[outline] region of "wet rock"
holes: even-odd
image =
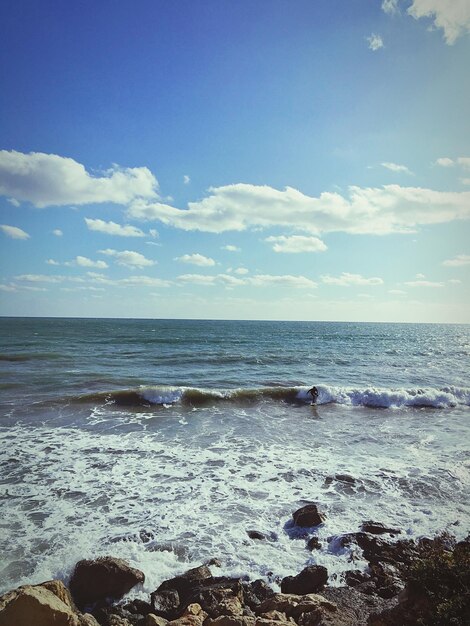
[[[357,481],[356,480],[355,478],[347,474],[336,474],[335,477],[338,481],[346,483],[353,484]]]
[[[255,530],[248,530],[247,533],[248,537],[255,540],[266,540],[267,538],[262,532]]]
[[[401,534],[401,530],[396,528],[391,528],[384,525],[383,523],[371,521],[370,520],[362,523],[361,530],[364,532],[373,534],[378,535],[387,533],[392,535]]]
[[[319,537],[313,536],[308,541],[306,545],[307,549],[312,550],[310,551],[322,549],[321,548],[321,544],[318,538]]]
[[[169,589],[165,591],[156,591],[151,594],[151,610],[157,615],[163,617],[168,620],[175,619],[178,614],[178,610],[180,606],[180,598],[178,592],[174,589]]]
[[[179,593],[180,602],[183,604],[186,600],[202,582],[212,579],[211,571],[207,565],[203,565],[196,568],[191,569],[181,575],[163,582],[157,589],[158,592],[171,590],[175,590]]]
[[[142,571],[130,567],[125,561],[111,557],[103,557],[93,561],[85,560],[79,561],[76,566],[70,582],[70,590],[75,601],[80,608],[100,601],[104,601],[108,598],[119,599],[137,584],[144,582],[145,577]]]
[[[281,582],[281,593],[303,595],[318,592],[326,583],[328,579],[328,573],[326,567],[315,565],[304,568],[297,576],[285,577]]]
[[[41,585],[27,585],[7,593],[0,597],[0,626],[7,626],[55,626],[99,626],[95,619],[90,615],[83,615],[77,611],[65,586],[59,581],[49,581]]]
[[[274,592],[261,578],[250,583],[242,583],[244,604],[253,609],[260,605],[265,600],[274,595]]]
[[[211,558],[211,559],[205,562],[204,565],[209,566],[209,567],[212,566],[219,568],[223,567],[222,566],[222,563],[220,559],[216,558]]]
[[[293,520],[295,525],[301,527],[310,527],[317,526],[323,523],[326,519],[326,515],[318,510],[317,504],[308,504],[293,513]]]

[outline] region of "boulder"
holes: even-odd
[[[207,565],[203,565],[196,568],[191,569],[181,575],[165,581],[160,585],[156,591],[159,592],[171,590],[177,590],[181,604],[187,599],[202,582],[213,578],[211,572]]]
[[[41,585],[26,585],[15,590],[7,593],[0,598],[0,626],[99,626],[95,619],[90,615],[85,616],[78,612],[74,606],[67,589],[60,581],[49,581]]]
[[[365,532],[378,535],[387,533],[393,535],[400,534],[402,530],[395,528],[391,528],[386,526],[382,523],[369,520],[362,523],[361,530]]]
[[[255,540],[266,540],[266,536],[261,532],[256,530],[248,530],[247,533],[248,537]]]
[[[144,621],[143,622],[142,626],[167,626],[168,622],[168,620],[164,619],[164,618],[151,613],[146,616]]]
[[[213,619],[209,617],[205,622],[203,626],[255,626],[256,619],[254,617],[240,616],[230,616],[224,615]]]
[[[306,545],[307,549],[312,550],[310,551],[322,549],[321,548],[321,544],[317,536],[312,536],[308,541]]]
[[[326,519],[326,515],[318,510],[318,506],[312,503],[304,506],[293,513],[293,520],[295,525],[302,527],[310,527],[317,526],[323,523]]]
[[[111,557],[103,557],[95,560],[83,560],[78,562],[73,573],[69,586],[74,600],[80,608],[100,601],[104,601],[108,598],[119,599],[137,584],[145,582],[145,575],[139,570],[132,568],[123,560]]]
[[[243,603],[253,610],[262,603],[261,602],[274,595],[274,591],[261,578],[250,583],[242,583],[243,591]]]
[[[295,619],[302,613],[323,609],[329,611],[335,611],[335,605],[320,595],[316,594],[308,594],[301,596],[294,594],[289,594],[277,593],[266,599],[256,610],[257,615],[262,615],[271,611],[277,611]]]
[[[157,615],[163,617],[168,620],[175,619],[177,616],[180,604],[179,592],[174,589],[169,589],[165,591],[156,591],[151,594],[151,610]]]
[[[322,566],[315,565],[304,568],[297,576],[288,576],[281,580],[281,593],[303,595],[317,592],[324,587],[328,579],[328,572],[326,568]]]

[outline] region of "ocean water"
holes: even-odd
[[[401,529],[403,538],[431,535],[445,529],[461,537],[468,533],[470,524],[469,381],[470,326],[287,322],[54,319],[1,318],[0,323],[0,554],[0,590],[57,577],[67,580],[77,560],[108,554],[124,558],[146,573],[145,587],[132,593],[144,597],[163,580],[215,556],[223,562],[220,573],[276,581],[314,562],[327,566],[332,584],[340,584],[345,570],[367,565],[349,549],[340,549],[332,536],[358,530],[364,520],[373,519]],[[292,511],[307,502],[317,502],[328,516],[320,528],[299,531],[290,523]],[[305,542],[317,534],[322,550],[308,552]],[[314,383],[319,389],[318,403],[313,407],[306,392]],[[265,533],[265,540],[249,539],[250,529]]]

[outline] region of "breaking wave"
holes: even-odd
[[[179,386],[144,386],[139,388],[89,394],[72,398],[73,402],[102,404],[134,407],[169,406],[177,404],[190,407],[208,406],[223,403],[245,404],[250,405],[269,401],[300,405],[312,403],[307,387],[272,387],[225,389],[209,389]],[[470,388],[450,386],[439,388],[374,388],[340,387],[325,385],[317,385],[319,393],[316,405],[336,404],[348,406],[387,408],[413,407],[448,408],[459,406],[470,406]]]

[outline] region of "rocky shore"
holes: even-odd
[[[470,623],[470,539],[458,542],[448,534],[416,541],[398,538],[401,529],[389,528],[378,522],[366,521],[360,531],[328,538],[341,546],[355,546],[369,563],[367,570],[351,570],[345,575],[343,587],[328,587],[328,572],[324,566],[310,565],[297,574],[276,581],[281,593],[277,593],[264,581],[214,575],[221,563],[216,559],[163,582],[146,601],[137,599],[126,601],[122,599],[130,590],[145,582],[144,573],[129,566],[125,561],[111,557],[103,557],[92,561],[84,560],[77,563],[67,587],[62,581],[54,580],[35,585],[25,585],[0,597],[0,626],[403,626],[421,624],[463,626]],[[304,528],[314,528],[325,521],[325,516],[314,503],[293,512],[293,523]],[[321,548],[313,535],[307,544],[310,551]],[[255,539],[264,540],[259,532]]]

